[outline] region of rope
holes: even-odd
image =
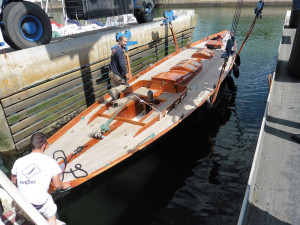
[[[249,37],[251,33],[256,22],[257,17],[255,17],[246,35],[244,41],[243,41],[241,46],[237,54],[239,55],[246,41]]]
[[[235,40],[235,35],[237,28],[241,12],[241,9],[243,5],[243,0],[238,0],[238,1],[233,21],[230,33],[230,37],[227,43],[226,50],[227,51],[224,57],[224,62],[221,70],[220,73],[216,87],[214,95],[212,102],[213,103],[215,102],[220,88],[225,70],[228,60],[228,59],[231,54],[231,50],[232,46],[229,43]],[[264,2],[261,0],[259,0],[257,7],[256,9],[255,7],[255,17],[250,27],[242,44],[237,54],[237,58],[239,55],[246,41],[250,35],[252,31],[258,17],[261,17],[261,13],[263,8]]]
[[[261,14],[263,9],[264,3],[263,1],[259,1],[257,7],[256,9],[255,7],[255,16],[253,21],[249,29],[241,46],[238,53],[237,54],[239,55],[246,41],[249,37],[252,31],[257,19],[258,18],[260,17],[261,19]]]
[[[85,146],[81,146],[77,147],[69,158],[68,160],[66,155],[64,151],[62,150],[56,150],[53,154],[53,159],[57,160],[55,161],[63,160],[65,165],[65,166],[61,175],[62,181],[64,180],[64,174],[70,173],[72,174],[74,178],[80,178],[88,176],[88,174],[86,171],[82,169],[82,165],[79,163],[75,164],[75,168],[74,171],[71,167],[69,171],[66,171],[67,164],[69,163],[73,156],[78,154],[83,150]],[[81,171],[86,175],[78,176],[74,173],[77,171]],[[58,156],[60,157],[55,158],[56,153],[59,153],[57,152],[61,152],[63,156]]]
[[[221,69],[217,84],[214,95],[212,102],[213,104],[216,101],[217,95],[219,91],[222,81],[222,80],[225,70],[228,60],[228,58],[224,58],[224,62],[222,66],[222,69]]]

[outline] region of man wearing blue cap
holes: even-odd
[[[118,46],[113,49],[112,52],[111,58],[111,62],[109,66],[109,77],[111,80],[111,85],[112,87],[109,92],[112,98],[113,102],[113,106],[117,108],[118,104],[116,100],[119,98],[120,93],[124,91],[128,86],[128,84],[127,80],[129,79],[129,75],[126,68],[126,64],[124,59],[124,55],[123,48],[124,50],[127,44],[127,38],[124,36],[119,36]]]

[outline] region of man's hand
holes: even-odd
[[[52,177],[52,181],[54,186],[56,189],[56,190],[60,190],[69,188],[70,186],[70,182],[62,182],[60,179],[59,175],[56,175]]]
[[[62,182],[63,184],[63,189],[66,189],[70,187],[70,182]]]
[[[129,73],[126,74],[126,79],[129,80],[130,76],[129,78]]]
[[[17,176],[12,174],[11,175],[11,180],[14,185],[17,186]]]

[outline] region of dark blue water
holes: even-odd
[[[199,123],[174,132],[149,151],[139,152],[133,157],[109,171],[74,189],[57,200],[59,218],[70,225],[85,224],[118,225],[162,225],[173,224],[177,225],[222,224],[236,224],[237,222],[249,174],[268,93],[267,75],[274,71],[283,23],[287,7],[268,7],[266,4],[263,13],[263,19],[257,21],[256,25],[241,54],[240,78],[234,80],[236,91],[228,93],[218,113],[208,120],[208,127],[203,131],[203,124]],[[227,7],[204,7],[195,9],[198,16],[198,23],[193,36],[194,41],[225,29],[230,30],[235,8]],[[239,48],[254,17],[253,8],[243,8],[236,36]],[[0,161],[1,170],[6,171],[12,166],[7,162],[4,167]],[[156,15],[161,15],[165,9],[155,9]]]

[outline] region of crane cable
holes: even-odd
[[[240,16],[241,14],[241,10],[243,6],[243,1],[245,0],[238,0],[232,24],[230,33],[230,37],[227,42],[226,48],[226,52],[221,56],[224,58],[224,62],[221,69],[217,84],[215,88],[215,92],[213,96],[213,98],[211,102],[213,104],[216,100],[218,94],[223,78],[229,57],[231,53],[231,48],[232,50],[233,44],[231,43],[235,43],[235,35],[239,21]]]

